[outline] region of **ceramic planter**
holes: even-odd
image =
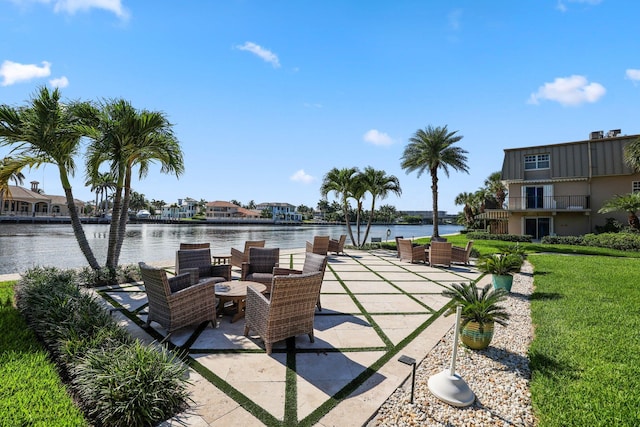
[[[468,347],[475,350],[478,350],[487,348],[491,341],[494,333],[494,322],[490,322],[482,324],[474,321],[471,321],[462,328],[460,332],[460,340]]]
[[[492,274],[492,282],[494,289],[504,289],[508,292],[510,292],[512,287],[513,281],[513,275],[500,275]]]

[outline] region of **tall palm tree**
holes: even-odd
[[[109,172],[99,172],[97,175],[88,177],[84,185],[90,187],[91,191],[95,191],[96,195],[96,215],[97,213],[98,206],[101,206],[103,213],[106,211],[109,197],[108,190],[115,191],[116,185],[113,175]],[[99,197],[101,201],[97,201]]]
[[[466,192],[462,192],[456,196],[454,203],[457,205],[463,205],[463,212],[465,225],[468,229],[473,227],[474,221],[474,207],[475,197],[473,193]]]
[[[398,178],[393,175],[387,175],[384,170],[377,170],[369,166],[364,169],[361,175],[367,189],[371,196],[371,202],[370,213],[363,241],[366,242],[373,221],[375,210],[375,204],[377,199],[386,199],[390,193],[400,196],[402,192]]]
[[[341,207],[347,228],[348,233],[354,246],[357,246],[351,227],[349,212],[349,204],[348,200],[352,195],[355,184],[356,176],[359,172],[357,167],[339,169],[335,168],[331,169],[323,178],[320,190],[321,195],[324,199],[329,193],[333,192],[341,201]]]
[[[425,170],[430,173],[433,205],[433,238],[439,238],[438,217],[438,170],[442,169],[448,178],[450,167],[457,171],[468,172],[466,150],[452,145],[463,139],[461,135],[456,135],[457,131],[449,132],[446,126],[433,128],[430,124],[427,128],[418,130],[409,140],[409,144],[405,148],[402,158],[401,167],[408,173],[416,171],[419,178]]]
[[[79,103],[63,104],[60,99],[61,95],[57,88],[52,91],[42,86],[31,99],[27,106],[19,108],[4,105],[0,105],[0,146],[13,146],[11,153],[15,160],[11,162],[11,167],[3,168],[0,182],[7,182],[9,177],[18,173],[25,167],[37,168],[46,164],[52,164],[57,168],[61,184],[64,190],[73,230],[81,250],[91,268],[99,270],[99,266],[86,238],[75,203],[70,178],[74,176],[76,165],[74,158],[79,154],[82,134],[78,128],[80,121],[76,113]]]
[[[9,186],[9,182],[13,181],[16,186],[25,184],[24,183],[25,176],[19,171],[8,172],[7,169],[6,174],[6,181],[0,183],[0,212],[3,205],[3,201],[5,196],[10,199],[12,195]],[[5,176],[5,171],[2,170],[6,168],[11,168],[11,162],[14,160],[10,157],[6,157],[0,161],[0,176]]]
[[[172,173],[179,177],[184,171],[183,155],[179,143],[172,130],[172,126],[163,113],[135,109],[127,100],[119,99],[105,102],[98,108],[93,107],[84,111],[91,120],[91,125],[83,128],[86,135],[93,140],[87,151],[87,168],[90,175],[95,176],[103,164],[107,164],[116,181],[114,196],[112,221],[110,227],[106,266],[113,269],[117,266],[121,249],[126,232],[126,226],[130,201],[133,169],[138,166],[138,179],[146,177],[150,165],[156,161],[161,164],[161,173]]]
[[[607,213],[616,211],[625,212],[628,214],[628,223],[631,228],[635,230],[640,230],[640,221],[636,213],[640,210],[640,192],[636,192],[622,195],[617,195],[604,203],[602,207],[598,211],[598,213]]]
[[[635,171],[640,173],[640,138],[631,142],[627,145],[624,148],[623,154],[625,163]]]

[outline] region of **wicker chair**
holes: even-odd
[[[259,248],[253,247],[249,249],[249,254],[248,261],[242,264],[241,280],[253,281],[266,284],[268,293],[273,277],[273,269],[279,266],[279,248]]]
[[[306,241],[306,252],[310,252],[321,255],[327,255],[329,249],[329,245],[330,237],[328,236],[314,236],[313,243]]]
[[[451,263],[461,263],[468,266],[471,251],[473,243],[473,241],[468,241],[466,247],[462,248],[454,246],[452,246],[452,256]]]
[[[181,250],[202,249],[209,249],[210,247],[210,243],[182,243],[181,241],[179,249]],[[179,261],[177,257],[177,252],[176,254],[175,271],[177,272],[179,269]]]
[[[344,254],[344,246],[346,239],[347,235],[341,235],[339,239],[338,240],[334,239],[330,239],[329,241],[328,252],[334,252],[336,255],[341,253]]]
[[[190,250],[181,250],[177,251],[176,274],[180,274],[196,270],[197,272],[196,278],[210,278],[216,283],[232,280],[231,273],[231,265],[227,264],[216,265],[212,265],[211,260],[211,254],[210,249],[192,249]]]
[[[442,242],[432,241],[430,245],[429,252],[429,257],[428,261],[431,266],[440,265],[444,265],[450,268],[452,257],[452,244],[449,242]]]
[[[411,239],[398,239],[398,251],[400,260],[407,260],[412,263],[419,261],[426,262],[426,253],[425,255],[426,246],[422,245],[413,246]]]
[[[234,248],[231,248],[231,259],[230,261],[231,265],[236,267],[241,268],[243,263],[248,261],[249,252],[249,248],[254,247],[258,247],[263,248],[265,245],[265,240],[258,241],[245,241],[244,252]]]
[[[397,251],[397,257],[400,258],[399,244],[399,240],[405,238],[402,236],[395,236],[395,239]]]
[[[305,259],[302,270],[298,270],[279,267],[274,268],[273,271],[274,276],[280,275],[301,274],[310,273],[320,271],[324,275],[326,268],[328,257],[308,252],[305,255]],[[320,312],[322,308],[319,293],[316,305]]]
[[[267,298],[251,286],[247,288],[244,335],[248,337],[249,331],[253,330],[261,337],[265,344],[267,354],[271,354],[273,343],[284,339],[302,334],[308,334],[311,342],[314,342],[314,321],[315,307],[322,283],[322,273],[317,271],[312,273],[296,274],[284,276],[274,276],[272,285],[271,298]]]
[[[166,272],[162,269],[149,266],[141,261],[139,265],[146,292],[148,297],[148,314],[146,324],[147,329],[153,320],[166,329],[168,333],[167,337],[174,331],[183,327],[191,325],[198,325],[204,322],[211,322],[213,327],[216,328],[216,310],[215,285],[214,281],[207,281],[191,285],[191,278],[189,274],[179,275],[168,279]]]

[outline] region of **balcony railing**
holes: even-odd
[[[561,210],[565,211],[576,210],[586,210],[590,209],[590,196],[586,195],[572,195],[570,196],[536,196],[514,197],[509,197],[508,204],[508,210],[549,210],[556,211]]]

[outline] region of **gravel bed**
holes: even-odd
[[[428,379],[433,375],[450,368],[453,343],[453,327],[429,353],[416,369],[416,380],[414,396],[414,404],[410,403],[411,378],[395,391],[381,407],[375,417],[368,423],[367,427],[382,426],[535,426],[529,389],[530,373],[527,351],[533,337],[533,330],[531,322],[529,298],[533,290],[532,266],[526,261],[520,274],[515,275],[511,294],[502,304],[510,314],[509,324],[505,327],[496,324],[493,340],[487,349],[478,351],[467,349],[460,342],[457,355],[456,371],[467,383],[476,396],[475,403],[465,408],[458,408],[441,401],[430,392],[427,385]]]

